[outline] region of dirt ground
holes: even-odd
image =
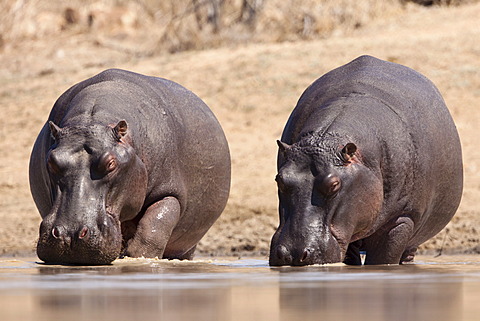
[[[477,202],[480,197],[480,151],[477,140],[480,111],[480,3],[456,7],[415,8],[384,21],[378,20],[349,33],[335,33],[326,39],[304,42],[288,42],[277,44],[253,44],[209,50],[147,56],[138,55],[109,45],[101,38],[91,34],[67,34],[49,38],[35,39],[4,47],[0,53],[0,108],[2,119],[0,132],[0,255],[30,254],[34,252],[40,218],[30,195],[28,180],[28,161],[32,145],[56,98],[72,85],[110,67],[116,67],[173,80],[192,90],[210,106],[223,126],[230,145],[232,158],[232,177],[231,196],[225,211],[198,246],[198,253],[205,255],[267,255],[270,239],[278,223],[276,187],[275,183],[277,146],[275,140],[279,138],[286,121],[303,90],[317,78],[326,72],[364,54],[406,65],[424,74],[436,84],[442,93],[457,125],[463,146],[465,182],[462,204],[452,222],[433,239],[422,245],[422,251],[433,253],[443,248],[444,253],[480,252],[480,209]]]

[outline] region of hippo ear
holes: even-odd
[[[350,162],[351,158],[354,156],[357,149],[356,145],[353,143],[348,143],[341,149],[343,159],[347,162]]]
[[[124,120],[120,120],[117,124],[113,129],[115,135],[119,140],[126,135],[128,127],[127,122]]]
[[[285,151],[290,148],[291,148],[291,145],[289,145],[286,143],[282,142],[279,140],[276,141],[280,151],[284,152]]]
[[[57,141],[58,140],[62,129],[56,125],[53,121],[49,121],[48,123],[49,125],[51,136],[53,139]]]

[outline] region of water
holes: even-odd
[[[354,267],[337,264],[321,266],[270,268],[266,260],[254,259],[197,259],[191,262],[142,259],[127,259],[115,261],[113,265],[94,267],[52,266],[36,263],[36,259],[0,259],[0,320],[140,320],[268,320],[377,320],[480,320],[480,256],[443,256],[438,258],[418,257],[416,264],[397,266],[368,266]]]

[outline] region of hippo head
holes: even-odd
[[[271,266],[288,265],[304,265],[343,262],[349,243],[365,237],[370,230],[383,200],[382,186],[380,181],[364,163],[360,152],[355,144],[339,137],[329,136],[320,138],[310,134],[291,146],[279,141],[278,173],[276,177],[278,188],[280,224],[272,239],[269,262]]]
[[[46,165],[50,179],[52,204],[51,210],[43,216],[37,248],[38,257],[46,263],[81,264],[108,264],[118,257],[122,246],[121,221],[131,219],[141,210],[145,198],[147,177],[145,166],[137,156],[129,141],[128,127],[126,121],[122,120],[115,125],[92,124],[87,126],[66,126],[62,129],[50,121],[50,131],[54,142],[47,154]]]

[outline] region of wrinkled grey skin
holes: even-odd
[[[72,87],[57,100],[46,123],[35,142],[30,161],[30,183],[32,195],[43,220],[41,224],[37,250],[39,258],[48,263],[81,264],[108,264],[120,255],[168,258],[191,259],[198,242],[225,208],[230,186],[230,159],[228,146],[223,132],[216,118],[206,105],[190,91],[171,81],[111,68]]]
[[[269,265],[303,265],[342,262],[349,264],[361,264],[359,251],[366,251],[365,264],[396,264],[412,261],[418,246],[439,232],[452,219],[461,199],[463,183],[461,148],[456,128],[440,94],[434,85],[422,75],[406,67],[367,56],[362,56],[347,64],[328,73],[309,86],[299,100],[285,127],[279,146],[277,183],[278,187],[280,224],[271,241]]]

